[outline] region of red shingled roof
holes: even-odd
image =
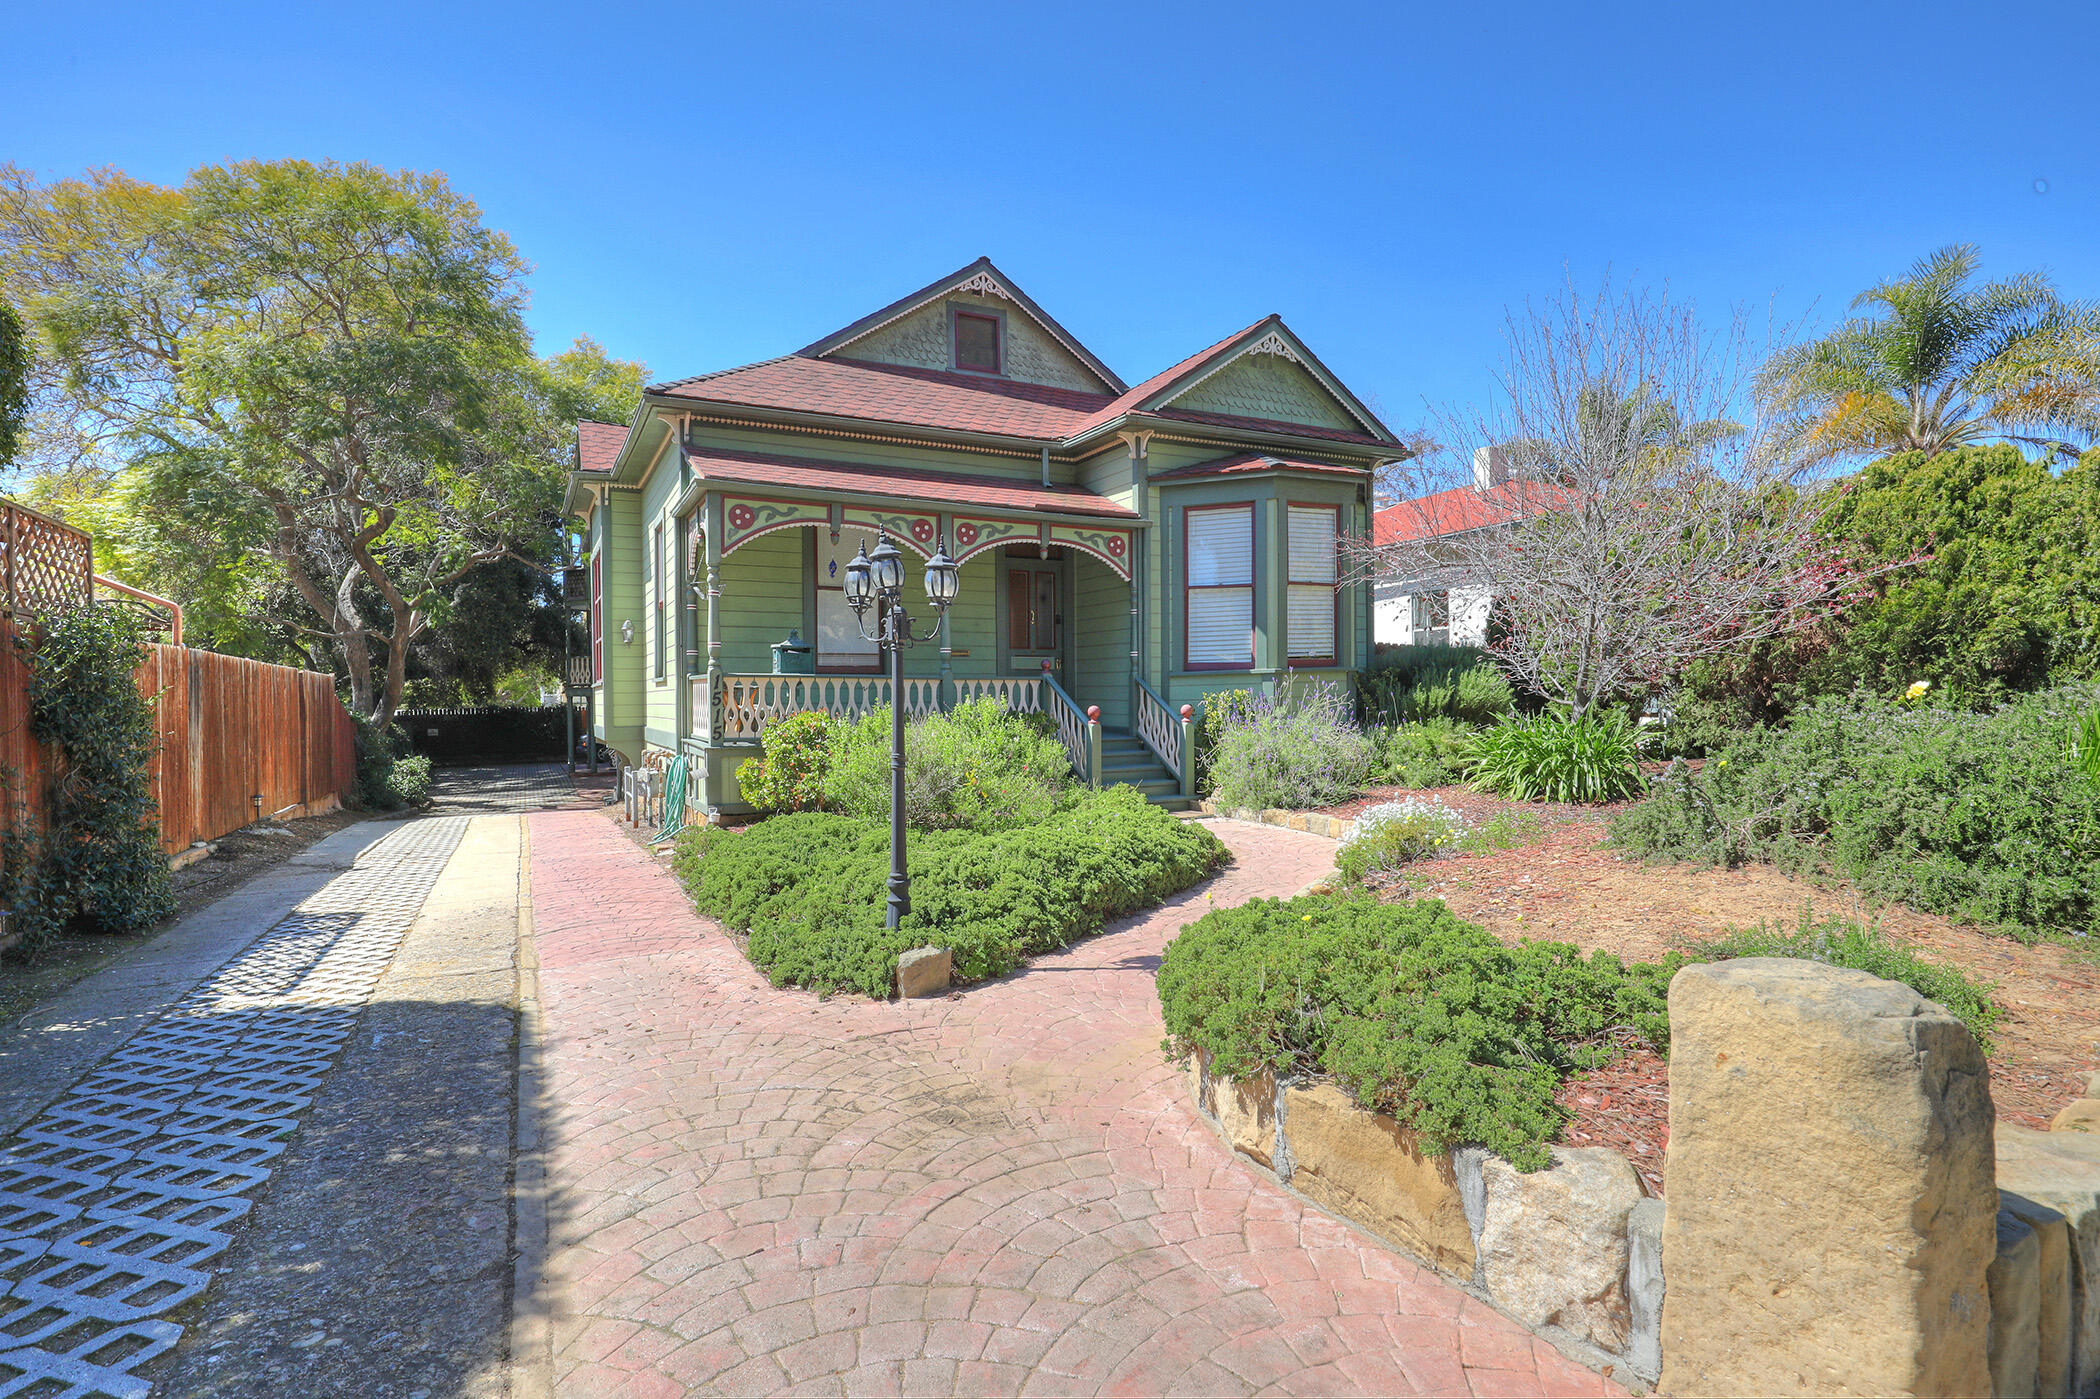
[[[787,357],[662,386],[657,391],[673,397],[1054,441],[1067,437],[1095,411],[1111,401],[1108,396],[964,374],[836,358]]]
[[[1028,480],[925,471],[712,448],[686,454],[697,476],[706,479],[795,488],[861,492],[1008,511],[1047,511],[1135,519],[1134,512],[1099,495],[1077,487],[1043,486]]]
[[[1285,469],[1360,476],[1365,468],[1252,453],[1241,453],[1186,465],[1152,475],[1150,479],[1157,480],[1196,476],[1234,474],[1277,469]]]
[[[1373,544],[1379,546],[1416,541],[1514,521],[1563,508],[1566,492],[1537,482],[1508,482],[1483,490],[1472,487],[1455,488],[1395,504],[1375,512],[1373,519]]]
[[[1117,397],[953,372],[876,363],[841,357],[817,358],[799,354],[657,386],[652,391],[679,398],[909,425],[1058,442],[1111,423],[1264,323],[1259,321]],[[1143,410],[1159,417],[1219,426],[1248,428],[1369,445],[1380,443],[1375,436],[1288,422],[1170,408]]]
[[[584,471],[597,472],[610,472],[628,434],[627,426],[587,420],[577,422],[579,468]]]

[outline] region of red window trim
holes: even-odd
[[[1284,522],[1285,620],[1285,668],[1331,668],[1339,665],[1341,574],[1340,551],[1343,506],[1310,501],[1286,501]],[[1336,581],[1329,585],[1334,615],[1331,634],[1335,650],[1323,657],[1291,657],[1288,630],[1288,599],[1290,586],[1319,586],[1313,581],[1299,583],[1291,577],[1289,513],[1291,509],[1328,510],[1335,517],[1334,544],[1336,552]]]
[[[1183,626],[1183,672],[1213,671],[1218,672],[1247,672],[1253,668],[1256,658],[1256,628],[1250,617],[1246,663],[1224,662],[1195,662],[1190,659],[1189,599],[1191,593],[1198,591],[1247,590],[1252,605],[1256,600],[1256,557],[1253,548],[1255,529],[1255,501],[1184,507],[1182,512]],[[1249,583],[1234,585],[1195,585],[1188,582],[1190,555],[1188,540],[1189,517],[1194,514],[1223,510],[1244,511],[1247,515],[1250,550],[1248,560]]]

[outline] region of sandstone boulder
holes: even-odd
[[[1988,1354],[1993,1399],[2036,1399],[2040,1359],[2040,1244],[2033,1227],[2011,1210],[2000,1209],[1997,1219],[1997,1254],[1987,1273],[1991,1312]]]
[[[2074,1101],[2059,1111],[2052,1120],[2050,1131],[2074,1131],[2100,1135],[2100,1100],[2088,1097]]]
[[[1665,1290],[1661,1251],[1666,1208],[1663,1200],[1644,1198],[1634,1206],[1627,1220],[1628,1253],[1627,1288],[1630,1313],[1629,1338],[1624,1352],[1630,1369],[1652,1384],[1660,1370],[1660,1322]]]
[[[1342,1088],[1326,1084],[1286,1088],[1283,1099],[1284,1126],[1292,1167],[1289,1183],[1312,1199],[1448,1273],[1471,1278],[1475,1265],[1474,1244],[1449,1157],[1421,1153],[1412,1136],[1390,1117],[1363,1111]]]
[[[2068,1385],[2059,1390],[2086,1399],[2100,1398],[2100,1135],[2037,1131],[2000,1123],[1997,1141],[1997,1179],[2010,1203],[2012,1196],[2062,1215],[2066,1222],[2068,1293],[2066,1332],[2070,1376]],[[2045,1374],[2050,1355],[2049,1328],[2045,1313],[2042,1345]]]
[[[1908,987],[1847,969],[1788,959],[1744,959],[1686,967],[1671,982],[1670,1134],[1663,1255],[1669,1286],[1662,1306],[1662,1390],[1677,1395],[1987,1394],[1988,1269],[1996,1254],[1997,1193],[1992,1176],[1992,1112],[1984,1057],[1962,1022]]]
[[[1554,1325],[1609,1352],[1622,1352],[1627,1345],[1632,1318],[1626,1286],[1628,1258],[1627,1216],[1642,1199],[1640,1180],[1628,1160],[1607,1148],[1555,1148],[1550,1168],[1525,1174],[1494,1155],[1481,1160],[1486,1205],[1478,1247],[1483,1281],[1497,1302],[1526,1325]]]
[[[1213,1076],[1210,1081],[1210,1107],[1226,1140],[1234,1149],[1266,1166],[1275,1167],[1277,1138],[1275,1111],[1276,1094],[1274,1074],[1264,1072],[1253,1079],[1236,1079],[1225,1076]]]
[[[950,950],[929,947],[910,950],[899,955],[897,967],[898,994],[904,998],[926,997],[942,994],[949,987],[952,974],[952,954]]]

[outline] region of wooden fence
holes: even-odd
[[[161,747],[153,769],[154,794],[160,806],[163,847],[172,854],[198,841],[214,839],[262,817],[317,814],[337,807],[355,783],[355,728],[328,675],[169,645],[153,644],[134,676],[141,692],[155,699]],[[0,773],[14,782],[0,825],[24,815],[41,825],[49,756],[27,729],[27,688],[31,663],[14,643],[14,620],[0,615]]]

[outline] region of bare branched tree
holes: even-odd
[[[1861,580],[1822,548],[1816,531],[1820,492],[1805,488],[1780,426],[1761,416],[1749,387],[1760,362],[1742,314],[1711,331],[1666,293],[1606,289],[1589,296],[1575,291],[1511,317],[1495,401],[1485,409],[1445,412],[1431,431],[1442,448],[1397,468],[1386,488],[1407,497],[1360,559],[1361,572],[1414,593],[1471,589],[1494,606],[1488,651],[1517,680],[1581,718],[1601,703],[1669,684],[1689,664],[1807,624],[1846,602]]]

